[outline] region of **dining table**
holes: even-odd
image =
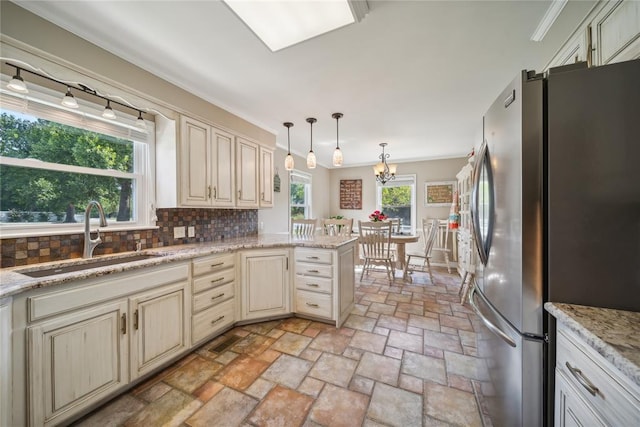
[[[396,245],[396,249],[397,255],[396,265],[399,270],[403,270],[406,260],[406,243],[414,243],[419,241],[419,235],[415,234],[395,234],[395,233],[391,235],[391,243]]]

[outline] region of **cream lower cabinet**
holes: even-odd
[[[294,312],[300,315],[307,316],[321,320],[335,322],[336,327],[340,327],[354,307],[355,275],[354,271],[355,257],[355,244],[350,244],[337,249],[302,248],[302,247],[295,248],[295,267]]]
[[[555,403],[554,422],[555,426],[636,426],[640,420],[640,388],[578,336],[558,321],[557,344],[556,348],[555,393],[554,399]]]
[[[137,272],[127,272],[104,278],[77,281],[58,288],[54,291],[38,290],[21,295],[14,300],[13,363],[13,383],[14,413],[11,425],[45,426],[63,424],[124,388],[131,382],[165,364],[187,351],[190,331],[187,327],[190,314],[188,268],[186,264],[154,267]],[[22,327],[26,334],[26,342],[19,332]],[[24,389],[27,402],[20,393]]]
[[[250,250],[240,252],[241,299],[240,320],[260,319],[275,316],[288,315],[291,311],[290,307],[289,274],[289,249],[266,249],[264,250]]]

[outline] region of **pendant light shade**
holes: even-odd
[[[317,119],[313,118],[307,118],[306,120],[310,125],[310,150],[307,156],[307,168],[312,169],[316,168],[316,157],[313,151],[313,123],[317,122]]]
[[[290,171],[294,169],[294,161],[293,157],[290,152],[290,129],[293,125],[294,124],[290,122],[286,122],[282,124],[287,128],[288,149],[288,153],[285,159],[285,170]]]
[[[69,108],[77,108],[79,107],[77,102],[69,87],[67,87],[67,91],[63,98],[61,102],[62,105]]]
[[[11,90],[20,93],[25,93],[25,94],[29,92],[23,79],[20,75],[20,68],[16,68],[16,73],[8,84],[7,87]]]
[[[111,106],[110,107],[110,102],[111,101],[107,100],[107,104],[102,114],[103,117],[107,119],[112,119],[110,120],[116,119],[116,115]]]
[[[336,147],[333,154],[333,166],[338,167],[342,166],[343,162],[343,155],[341,150],[339,146],[339,119],[343,117],[343,113],[333,113],[332,118],[336,119]]]

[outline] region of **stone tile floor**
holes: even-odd
[[[480,322],[469,309],[459,304],[459,275],[434,268],[434,286],[426,274],[416,273],[412,285],[397,278],[391,287],[384,272],[373,272],[357,284],[355,308],[341,329],[300,318],[291,318],[237,327],[216,338],[158,374],[78,421],[77,425],[88,426],[361,426],[491,426],[481,394],[483,383],[488,377],[487,367],[477,355],[475,331]]]

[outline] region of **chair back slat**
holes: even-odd
[[[392,224],[389,222],[365,222],[359,221],[359,241],[365,258],[382,259],[387,259],[391,257],[391,246]]]
[[[423,233],[425,237],[424,251],[427,258],[430,254],[434,246],[439,230],[439,219],[434,219],[432,220],[423,220]]]
[[[291,219],[291,235],[297,237],[309,237],[314,236],[315,232],[316,222],[318,222],[314,219]]]
[[[353,224],[353,219],[322,219],[322,228],[323,234],[331,236],[349,236],[352,234]]]

